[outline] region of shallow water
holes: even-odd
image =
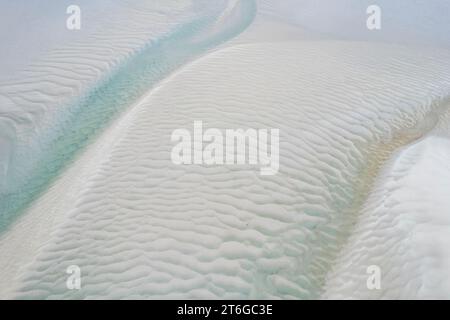
[[[45,136],[41,137],[43,146],[40,151],[41,157],[37,154],[32,165],[33,169],[25,179],[16,179],[11,183],[5,183],[6,190],[0,196],[0,232],[6,230],[11,224],[51,183],[61,172],[113,119],[117,117],[156,84],[182,65],[194,59],[203,53],[241,33],[252,21],[256,12],[256,3],[252,0],[243,0],[238,5],[236,13],[228,23],[219,27],[215,23],[222,11],[218,10],[176,28],[173,32],[157,41],[149,44],[118,67],[104,80],[65,109],[72,111],[67,116],[58,120]],[[19,166],[24,163],[17,162],[11,165]],[[21,168],[9,168],[13,171]],[[212,33],[207,31],[214,29]]]

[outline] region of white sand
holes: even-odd
[[[244,34],[178,71],[151,91],[111,125],[0,239],[0,298],[240,298],[412,298],[449,297],[450,285],[447,274],[450,253],[446,247],[450,222],[447,216],[450,169],[449,117],[446,102],[439,102],[450,90],[450,51],[434,49],[420,49],[376,43],[311,39],[311,33],[260,15]],[[270,177],[260,176],[257,168],[246,166],[175,166],[170,160],[170,135],[176,128],[191,128],[194,120],[202,120],[205,125],[216,128],[280,128],[280,173]],[[383,274],[382,291],[369,291],[366,287],[366,267],[372,264],[380,265]],[[66,267],[75,264],[81,267],[82,273],[82,290],[72,291],[66,289]]]
[[[21,0],[14,5],[9,3],[5,8],[5,16],[25,15],[1,29],[7,50],[2,55],[0,68],[5,71],[0,74],[0,145],[2,149],[0,160],[0,192],[4,191],[4,183],[8,184],[9,190],[14,190],[15,185],[30,175],[35,160],[40,158],[50,137],[64,127],[66,119],[76,110],[73,101],[101,82],[131,55],[150,42],[157,41],[178,24],[188,20],[193,14],[188,8],[189,1],[165,1],[164,5],[152,3],[119,3],[109,0],[101,0],[101,4],[85,0],[80,3],[83,24],[80,31],[68,31],[65,26],[66,8],[62,2],[57,5],[51,0],[47,0],[35,6],[26,1]],[[7,177],[1,170],[5,166],[10,167]]]

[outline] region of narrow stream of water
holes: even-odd
[[[37,158],[29,175],[22,181],[14,181],[15,188],[0,195],[0,232],[4,231],[51,183],[74,159],[108,124],[164,78],[184,64],[220,44],[234,37],[246,29],[252,22],[256,13],[256,3],[252,0],[242,0],[234,7],[232,17],[219,27],[216,23],[222,12],[214,12],[210,16],[202,17],[180,26],[170,34],[156,42],[153,42],[130,58],[113,72],[108,78],[87,93],[67,109],[74,111],[66,117],[62,123],[56,124],[47,136],[41,138],[46,142],[42,151],[42,157]]]

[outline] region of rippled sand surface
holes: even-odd
[[[182,27],[173,29],[168,37],[142,47],[123,42],[124,59],[112,64],[99,52],[77,56],[83,67],[71,72],[73,54],[80,46],[57,49],[56,57],[29,70],[33,78],[2,87],[3,97],[28,110],[8,114],[2,142],[11,150],[21,150],[28,136],[17,131],[16,122],[23,118],[25,125],[39,115],[43,121],[30,137],[45,131],[55,115],[40,107],[64,98],[64,92],[90,92],[71,105],[66,122],[58,122],[61,128],[24,150],[13,170],[3,184],[2,227],[0,238],[0,298],[94,299],[103,298],[315,299],[320,298],[447,298],[450,291],[448,239],[450,175],[450,52],[446,48],[335,38],[300,27],[282,16],[266,1],[242,1],[205,9],[205,15],[191,21],[184,13]],[[264,177],[255,166],[246,165],[232,166],[176,165],[171,162],[171,133],[178,128],[192,129],[195,120],[202,120],[204,128],[275,128],[280,130],[280,164],[278,174]],[[82,268],[82,290],[68,290],[66,269],[73,264]],[[376,265],[382,270],[381,290],[367,290],[367,266]],[[145,28],[139,18],[155,8],[141,8],[132,23]],[[121,38],[115,35],[103,49],[120,47]],[[92,89],[93,75],[109,75]],[[3,152],[3,164],[10,164],[10,153]],[[40,161],[30,161],[38,154]]]

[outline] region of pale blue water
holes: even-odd
[[[51,142],[41,151],[44,155],[34,165],[35,169],[24,181],[15,181],[15,188],[0,195],[0,232],[4,231],[27,207],[30,203],[41,195],[55,178],[72,162],[76,155],[86,147],[113,119],[117,117],[140,97],[162,79],[182,65],[210,49],[234,37],[244,30],[252,21],[256,12],[256,5],[254,0],[241,0],[239,16],[233,20],[233,24],[217,32],[211,34],[207,32],[213,25],[220,12],[216,12],[210,16],[202,17],[181,26],[157,42],[152,42],[113,71],[107,79],[93,88],[67,109],[75,110],[61,123],[56,126],[58,130],[50,133],[50,135],[42,138]]]

